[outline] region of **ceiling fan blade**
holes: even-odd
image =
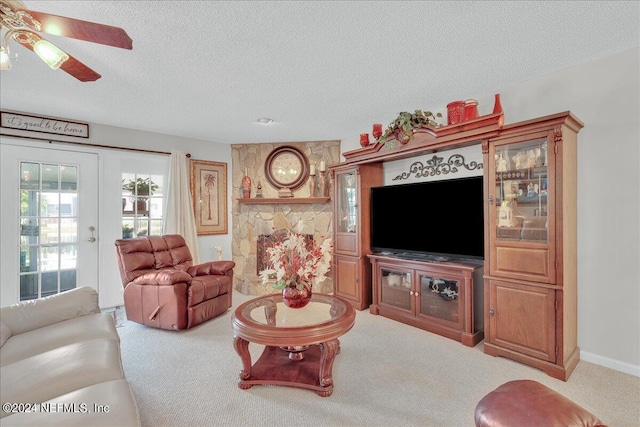
[[[59,68],[82,82],[86,82],[95,81],[101,78],[101,75],[93,70],[70,55],[69,54],[69,59],[63,63]]]
[[[83,82],[88,82],[97,80],[101,78],[101,75],[96,72],[85,65],[67,53],[69,59],[64,62],[59,68],[64,71],[73,77]],[[33,47],[27,42],[22,42],[18,40],[19,44],[30,50],[35,53]]]
[[[36,20],[40,22],[41,28],[39,31],[54,35],[92,42],[132,50],[132,40],[124,29],[117,27],[86,21],[36,11],[28,10],[28,13]]]

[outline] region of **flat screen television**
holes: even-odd
[[[474,177],[406,184],[381,186],[371,188],[371,250],[378,253],[387,253],[411,259],[429,259],[439,261],[445,261],[454,258],[484,259],[484,228],[483,177]]]

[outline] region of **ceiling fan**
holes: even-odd
[[[0,70],[7,70],[11,68],[8,43],[12,39],[36,54],[53,69],[61,69],[82,82],[95,81],[102,76],[40,36],[39,32],[112,46],[132,50],[132,40],[122,28],[30,10],[18,0],[0,0],[1,29],[7,32],[4,36],[4,46],[0,41]]]

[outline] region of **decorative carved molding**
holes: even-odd
[[[554,129],[555,135],[554,141],[557,142],[555,143],[562,141],[562,126],[558,126]]]
[[[441,174],[445,175],[451,173],[453,174],[459,172],[463,167],[468,170],[473,171],[471,170],[483,169],[483,163],[474,161],[467,164],[463,156],[459,154],[452,154],[446,162],[443,162],[444,157],[439,157],[435,155],[430,159],[425,162],[417,161],[411,164],[408,172],[404,172],[392,179],[393,181],[400,180],[404,180],[409,178],[413,175],[418,178],[441,175]]]

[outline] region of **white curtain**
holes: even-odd
[[[190,190],[190,173],[189,162],[184,152],[177,150],[172,150],[170,163],[166,211],[164,230],[164,234],[179,234],[183,236],[192,255],[194,265],[199,264],[199,255],[196,226]]]

